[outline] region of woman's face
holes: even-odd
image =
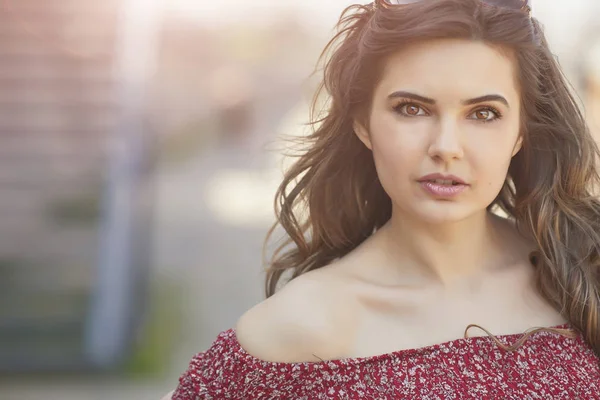
[[[375,88],[368,130],[356,121],[354,130],[366,146],[372,150],[379,178],[394,205],[394,212],[414,216],[430,223],[453,222],[483,211],[496,197],[504,184],[511,158],[520,150],[519,128],[520,124],[520,98],[515,72],[515,62],[508,53],[477,41],[443,39],[417,43],[391,56],[386,62],[380,82]]]

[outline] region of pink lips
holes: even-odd
[[[462,179],[452,175],[430,174],[419,179],[419,183],[424,190],[431,195],[437,198],[445,198],[447,199],[455,197],[464,192],[470,186],[462,180]],[[452,184],[447,184],[435,182],[440,180],[447,181],[452,181]]]

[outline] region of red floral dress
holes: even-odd
[[[219,334],[211,347],[193,358],[187,371],[181,376],[178,387],[173,395],[173,400],[226,399],[312,400],[341,399],[550,399],[581,400],[600,399],[600,359],[579,333],[575,339],[552,332],[543,331],[532,334],[520,348],[511,352],[503,350],[488,336],[471,337],[415,349],[409,349],[376,356],[317,362],[287,363],[267,362],[248,354],[237,341],[234,328]],[[508,345],[514,343],[522,334],[496,336],[502,343]],[[555,328],[571,328],[568,323]]]

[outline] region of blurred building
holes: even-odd
[[[98,302],[98,278],[101,273],[100,246],[106,231],[102,222],[110,210],[107,193],[112,183],[108,167],[112,157],[111,148],[123,106],[116,95],[119,82],[115,75],[119,4],[116,0],[97,2],[66,0],[10,0],[2,2],[0,17],[0,285],[0,370],[75,368],[93,364],[88,355],[90,321],[95,318],[93,305]]]

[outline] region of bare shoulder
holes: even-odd
[[[166,395],[161,399],[164,400],[172,400],[172,397],[174,393],[174,391],[172,391]]]
[[[343,301],[340,297],[339,286],[329,272],[315,270],[300,276],[289,282],[275,294],[247,311],[238,321],[236,328],[238,342],[246,351],[257,358],[272,362],[313,362],[322,359],[333,359],[341,351],[340,346],[344,341],[336,340],[337,333],[348,323],[348,314],[341,305]]]

